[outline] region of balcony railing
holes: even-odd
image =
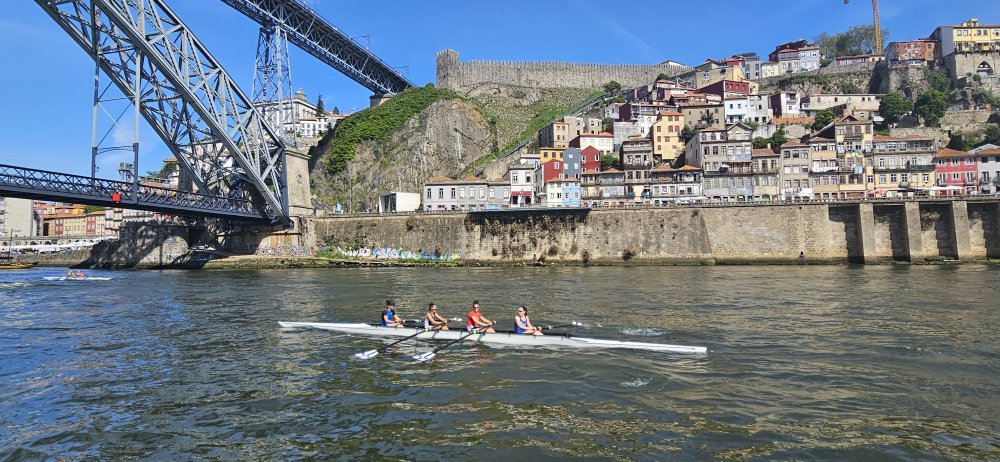
[[[881,172],[904,171],[935,171],[935,165],[931,164],[908,164],[906,165],[873,166],[873,170],[877,173]]]

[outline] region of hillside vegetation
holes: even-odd
[[[435,88],[429,84],[423,87],[411,87],[396,95],[377,107],[366,109],[347,117],[338,124],[329,143],[329,148],[325,156],[325,165],[328,173],[335,174],[345,169],[349,161],[354,158],[355,150],[359,143],[388,141],[410,119],[437,101],[444,100],[459,99],[458,95],[448,90]]]

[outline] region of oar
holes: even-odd
[[[415,361],[421,362],[425,362],[433,358],[436,354],[436,353],[453,345],[460,342],[465,339],[473,335],[482,333],[474,330],[462,336],[455,340],[449,342],[431,351],[417,355],[413,357]]]
[[[387,349],[406,340],[412,339],[422,333],[426,332],[426,330],[418,330],[417,332],[411,335],[399,340],[384,346],[377,349],[367,351],[360,353],[356,353],[355,357],[359,359],[370,359],[378,355],[379,352]],[[458,318],[453,318],[448,321],[458,321]],[[415,326],[416,322],[417,321],[407,321],[407,323],[413,322]]]
[[[384,350],[397,344],[415,337],[426,331],[418,329],[416,333],[413,334],[384,346],[377,349],[367,351],[360,353],[356,353],[355,357],[359,359],[370,359],[378,355],[380,350]]]
[[[544,326],[545,330],[547,330],[568,327],[582,327],[586,328],[597,327],[599,328],[604,327],[600,324],[592,325],[576,321],[572,321],[572,323],[570,324],[554,326]]]

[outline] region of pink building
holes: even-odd
[[[937,178],[936,187],[941,188],[948,188],[942,191],[943,195],[967,194],[978,190],[978,175],[977,154],[945,148],[937,153],[934,157],[935,173]]]

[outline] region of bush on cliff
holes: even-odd
[[[449,90],[435,88],[429,84],[427,86],[409,88],[389,99],[379,106],[363,110],[344,119],[337,125],[329,149],[326,154],[326,170],[330,173],[337,173],[343,170],[354,155],[356,146],[364,141],[387,141],[411,118],[437,101],[459,99],[458,95]]]

